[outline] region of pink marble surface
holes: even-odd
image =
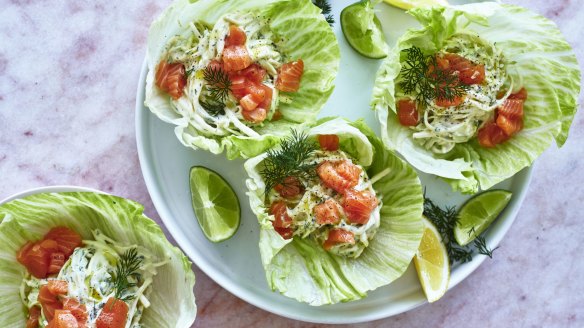
[[[168,4],[169,0],[127,1],[67,1],[3,0],[0,6],[0,199],[29,188],[60,184],[78,185],[99,189],[145,203],[147,214],[160,222],[146,189],[139,166],[135,137],[134,118],[135,91],[144,54],[148,26],[155,16]],[[584,246],[583,174],[584,162],[584,114],[581,108],[574,121],[569,140],[561,150],[553,147],[546,151],[536,163],[532,182],[521,212],[492,260],[487,260],[470,276],[439,301],[391,318],[358,325],[362,327],[480,327],[484,326],[551,327],[584,327],[584,263],[582,253]],[[197,278],[195,290],[199,311],[195,327],[313,327],[320,326],[286,319],[261,310],[238,299],[217,285],[194,265]],[[584,2],[578,0],[548,1],[511,0],[507,2],[525,6],[554,20],[575,49],[580,62],[584,64]]]

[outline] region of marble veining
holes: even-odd
[[[0,18],[0,199],[22,190],[46,185],[71,184],[99,189],[136,200],[144,204],[148,215],[160,222],[146,189],[139,166],[135,137],[134,116],[135,91],[144,55],[148,28],[153,19],[171,1],[63,1],[2,1]],[[584,262],[581,257],[584,246],[583,173],[584,151],[581,145],[584,140],[584,114],[581,107],[575,118],[568,141],[561,150],[552,145],[535,164],[534,176],[521,211],[492,260],[487,260],[472,274],[438,302],[389,318],[355,326],[364,327],[584,327]],[[271,314],[242,301],[217,285],[193,265],[197,278],[195,290],[199,311],[195,327],[316,327],[324,326],[294,321]],[[506,2],[525,6],[555,21],[575,50],[581,65],[584,61],[584,2],[576,0],[551,1],[541,0],[510,0]]]

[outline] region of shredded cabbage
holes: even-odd
[[[342,212],[340,223],[322,225],[318,224],[314,215],[314,207],[331,198],[340,202],[340,195],[315,180],[305,182],[306,189],[300,198],[292,201],[285,199],[274,190],[270,191],[267,198],[270,204],[276,201],[285,200],[288,205],[287,212],[293,222],[292,227],[295,236],[303,238],[314,238],[320,246],[326,241],[330,230],[340,228],[352,232],[355,239],[355,244],[341,243],[336,245],[327,251],[335,254],[353,258],[357,258],[369,244],[369,242],[374,236],[380,224],[380,210],[383,205],[380,200],[377,207],[373,210],[367,223],[363,225],[352,224]],[[309,161],[318,165],[325,161],[333,161],[348,160],[354,162],[343,150],[329,151],[318,150]],[[362,165],[354,164],[361,169],[358,185],[354,187],[356,191],[369,190],[374,196],[376,193]]]
[[[37,300],[40,288],[52,279],[68,281],[68,292],[67,297],[76,299],[87,307],[88,319],[86,327],[95,327],[95,323],[102,309],[110,297],[114,297],[115,293],[113,281],[116,267],[121,255],[130,249],[136,248],[138,254],[141,258],[139,277],[128,277],[128,281],[137,285],[128,288],[122,297],[126,298],[129,310],[125,328],[135,328],[140,327],[140,320],[144,309],[151,306],[147,296],[154,277],[157,273],[157,268],[167,263],[167,261],[157,262],[153,254],[147,249],[141,246],[134,245],[130,246],[121,246],[113,240],[104,235],[98,230],[93,230],[94,240],[83,240],[84,247],[77,247],[55,278],[40,279],[30,276],[21,283],[21,300],[28,309],[41,304]],[[46,327],[49,323],[43,312],[39,322],[41,328]]]
[[[485,79],[483,83],[470,85],[464,100],[459,106],[442,107],[437,105],[434,99],[423,108],[423,116],[417,126],[413,127],[413,138],[426,149],[438,154],[444,154],[452,150],[457,143],[464,143],[475,137],[479,128],[494,117],[495,109],[501,105],[513,90],[513,82],[507,73],[508,66],[500,50],[494,45],[474,34],[462,32],[452,36],[438,53],[455,53],[477,64],[483,64],[485,68]],[[413,97],[398,90],[396,94],[398,98]],[[500,92],[507,87],[503,97],[497,98]]]
[[[277,78],[277,70],[282,64],[282,57],[273,39],[275,38],[265,18],[248,13],[230,13],[225,15],[212,27],[200,22],[193,22],[189,23],[190,34],[173,36],[168,45],[167,57],[170,62],[179,62],[184,64],[187,75],[187,86],[184,92],[184,96],[171,102],[175,109],[189,119],[190,123],[202,134],[208,136],[223,136],[232,135],[258,137],[258,133],[250,127],[255,124],[247,121],[243,118],[242,109],[237,100],[232,94],[229,95],[224,112],[217,115],[209,114],[200,103],[205,97],[207,83],[204,78],[203,72],[212,60],[220,60],[225,46],[225,38],[229,33],[229,25],[236,25],[244,31],[247,37],[246,46],[252,61],[266,70],[267,78],[262,83],[272,89],[272,103],[267,118],[271,118],[278,104],[278,91],[275,87],[275,82]]]

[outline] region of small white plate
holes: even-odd
[[[408,269],[403,276],[391,284],[371,292],[367,298],[353,302],[317,307],[313,307],[288,298],[270,290],[266,282],[258,248],[259,230],[256,218],[250,210],[244,182],[246,178],[242,160],[227,161],[223,155],[213,155],[204,151],[197,151],[184,147],[175,136],[172,126],[161,121],[144,106],[144,93],[147,68],[144,62],[138,86],[136,108],[136,134],[141,168],[153,202],[167,228],[184,251],[206,274],[231,293],[256,306],[279,315],[299,320],[320,323],[353,323],[374,320],[390,316],[409,310],[426,302],[413,266]],[[217,244],[209,242],[201,232],[191,206],[189,186],[189,168],[196,165],[207,166],[220,174],[231,184],[240,200],[242,220],[239,230],[230,240]],[[332,1],[335,20],[334,29],[340,44],[342,58],[334,92],[321,113],[320,117],[337,115],[352,119],[363,118],[378,134],[379,124],[368,106],[376,72],[380,61],[365,58],[357,54],[345,40],[338,22],[340,11],[355,0]],[[497,246],[513,222],[523,200],[531,177],[531,169],[527,168],[494,187],[513,191],[513,200],[486,234],[487,244],[491,247]],[[405,29],[416,25],[415,21],[402,11],[381,3],[378,14],[389,42],[393,45]],[[465,201],[468,197],[452,192],[449,186],[441,180],[433,176],[420,174],[422,182],[426,187],[426,195],[441,206],[456,206]],[[455,286],[477,268],[486,257],[478,254],[472,262],[454,267],[451,274],[450,288]]]
[[[8,197],[0,201],[0,205],[13,200],[23,198],[35,194],[41,193],[62,192],[87,192],[104,193],[94,189],[83,187],[67,185],[58,185],[54,186],[48,186],[29,189],[15,194]]]

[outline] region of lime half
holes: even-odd
[[[444,295],[448,288],[450,275],[450,269],[447,251],[436,228],[426,217],[423,218],[424,228],[423,235],[417,252],[413,259],[418,276],[424,292],[429,303],[433,302],[439,299]]]
[[[203,232],[207,239],[213,242],[219,242],[231,238],[236,232],[240,223],[240,207],[238,199],[231,186],[217,173],[207,168],[199,166],[195,166],[190,169],[190,185],[192,204],[196,217]]]
[[[406,10],[411,9],[416,7],[433,6],[445,6],[449,3],[445,0],[383,0],[387,3],[393,6]]]
[[[385,39],[379,19],[375,16],[373,8],[369,1],[364,1],[355,3],[343,9],[340,16],[340,20],[343,33],[348,42],[357,52],[366,57],[376,59],[383,58],[387,56],[389,49]]]
[[[483,232],[498,216],[507,205],[511,199],[512,195],[511,191],[501,190],[490,190],[477,195],[470,199],[462,206],[457,215],[457,224],[454,230],[454,235],[456,240],[459,245],[464,246],[473,240]]]

